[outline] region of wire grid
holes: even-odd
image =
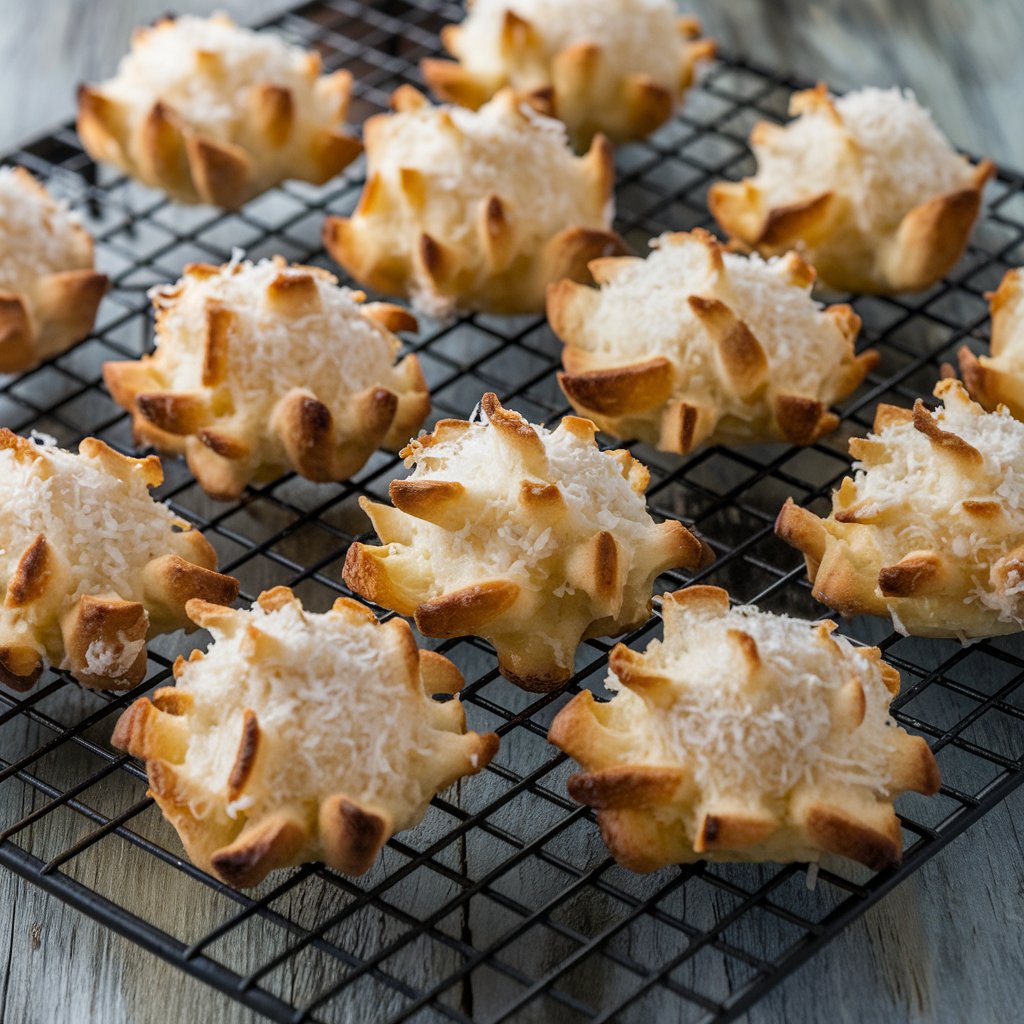
[[[178,841],[148,798],[141,765],[107,745],[113,722],[129,701],[167,680],[172,657],[204,640],[176,635],[153,642],[148,680],[126,695],[85,692],[62,672],[49,672],[29,696],[0,693],[0,788],[10,821],[0,822],[0,862],[103,924],[277,1021],[302,1021],[377,1020],[732,1020],[1023,781],[1024,645],[1012,637],[972,645],[900,638],[874,620],[843,623],[843,633],[879,644],[904,677],[895,717],[930,740],[944,774],[941,795],[900,801],[907,852],[901,868],[874,875],[851,864],[828,862],[810,891],[804,866],[698,864],[637,877],[609,861],[589,812],[566,799],[567,759],[544,742],[552,715],[583,685],[600,691],[610,642],[587,642],[569,687],[552,695],[525,694],[499,678],[490,646],[470,637],[435,644],[467,674],[464,696],[471,728],[498,730],[502,746],[490,769],[435,798],[422,825],[391,840],[378,865],[357,881],[313,864],[275,876],[247,895],[231,890],[181,860]],[[861,342],[881,350],[881,366],[843,408],[841,430],[812,447],[711,448],[684,459],[633,446],[652,471],[652,511],[693,525],[714,547],[718,561],[696,576],[666,573],[665,590],[701,579],[767,609],[820,618],[798,555],[773,538],[773,518],[789,494],[818,511],[849,466],[845,441],[866,431],[877,400],[904,404],[929,393],[942,364],[963,343],[983,347],[988,326],[984,293],[1024,256],[1024,180],[1001,171],[971,247],[948,281],[912,298],[853,298],[865,325]],[[150,347],[149,285],[175,279],[187,260],[226,260],[234,246],[328,266],[318,238],[324,211],[349,212],[359,196],[361,164],[322,189],[292,182],[233,213],[178,206],[90,162],[69,126],[11,155],[68,198],[97,237],[98,262],[114,281],[92,338],[61,357],[0,386],[0,421],[21,433],[37,428],[71,445],[90,433],[131,451],[130,425],[100,383],[103,361],[136,357]],[[402,468],[394,456],[379,452],[353,482],[317,486],[290,475],[250,490],[235,505],[212,502],[197,488],[179,460],[167,459],[161,496],[204,531],[249,602],[265,586],[287,583],[316,611],[346,592],[339,573],[349,542],[370,537],[356,500],[362,493],[381,500]],[[618,152],[618,227],[637,252],[660,231],[709,224],[704,194],[711,181],[751,170],[745,139],[757,118],[783,119],[791,91],[805,84],[734,58],[720,59],[689,96],[685,112],[647,141]],[[555,382],[560,346],[541,318],[474,315],[447,325],[425,321],[407,347],[419,354],[431,387],[435,418],[466,415],[487,389],[535,420],[554,421],[569,411]],[[412,0],[367,6],[355,0],[325,0],[282,15],[272,28],[323,53],[327,67],[348,66],[355,75],[354,122],[385,107],[390,90],[406,80],[419,85],[418,60],[437,52],[437,29],[462,15],[457,6]],[[643,646],[658,629],[654,619],[626,640]]]

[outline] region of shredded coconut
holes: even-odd
[[[512,110],[499,98],[474,111],[459,107],[429,106],[380,119],[369,152],[369,171],[387,175],[392,188],[398,189],[400,169],[416,169],[428,178],[428,201],[422,209],[411,210],[405,205],[391,214],[408,230],[424,231],[448,244],[461,245],[472,239],[478,229],[474,217],[466,213],[492,194],[500,196],[512,218],[519,250],[538,248],[559,231],[571,225],[603,229],[609,225],[612,211],[596,217],[593,188],[585,179],[580,160],[572,153],[563,125],[524,106]]]
[[[125,674],[135,661],[146,645],[145,637],[130,641],[123,632],[118,632],[116,645],[102,639],[95,639],[89,645],[85,654],[85,664],[88,672],[95,676],[114,678]]]
[[[833,636],[838,652],[815,635],[813,623],[760,611],[753,607],[739,607],[726,613],[688,612],[685,627],[666,632],[665,641],[652,641],[645,653],[645,669],[670,679],[674,697],[662,714],[650,714],[643,699],[622,685],[613,672],[606,681],[619,713],[637,725],[631,733],[636,748],[623,755],[625,762],[669,765],[685,763],[708,801],[721,797],[751,798],[754,793],[773,800],[784,800],[796,786],[866,786],[883,796],[887,788],[888,729],[894,724],[887,711],[890,697],[878,667],[842,636]],[[829,700],[854,677],[861,682],[867,703],[863,722],[851,731],[833,730]],[[740,630],[755,639],[761,663],[756,686],[749,683],[747,669],[727,630]]]
[[[5,581],[11,578],[24,551],[42,531],[50,545],[66,563],[71,576],[67,597],[115,593],[122,600],[141,601],[144,593],[140,570],[150,560],[174,551],[179,530],[188,525],[151,497],[139,467],[125,481],[106,471],[98,460],[39,444],[39,459],[17,458],[10,448],[0,449],[0,570]],[[89,653],[97,666],[111,653],[98,646]]]
[[[537,590],[547,585],[546,558],[563,552],[564,537],[518,511],[522,474],[511,470],[486,420],[472,424],[461,436],[426,446],[412,444],[413,480],[454,480],[468,484],[482,512],[469,518],[462,530],[450,531],[418,519],[411,526],[420,535],[412,544],[422,556],[442,567],[447,590],[494,575]],[[544,445],[549,471],[546,475],[558,488],[570,509],[564,530],[585,538],[600,530],[616,531],[621,556],[628,559],[634,544],[639,544],[654,526],[642,495],[635,492],[613,459],[561,426],[554,431],[534,426]],[[554,596],[572,596],[576,591],[566,584]]]
[[[451,735],[431,724],[427,695],[411,692],[405,651],[369,622],[354,622],[341,615],[311,615],[293,602],[267,613],[258,606],[224,630],[214,628],[215,641],[203,659],[187,664],[177,687],[194,698],[189,713],[190,736],[184,762],[175,769],[195,795],[189,806],[198,817],[206,817],[217,803],[209,795],[225,793],[242,731],[243,710],[254,711],[261,735],[256,773],[241,799],[227,805],[229,818],[243,811],[252,819],[292,803],[314,809],[334,792],[405,815],[394,822],[396,830],[414,823],[436,790],[436,772],[430,767],[450,749]],[[271,639],[254,655],[250,626]]]
[[[256,263],[234,259],[209,277],[185,277],[181,283],[158,287],[151,292],[160,317],[157,334],[161,369],[167,374],[171,390],[186,392],[201,390],[207,306],[213,301],[230,310],[234,319],[228,342],[227,376],[222,386],[231,395],[241,429],[263,434],[275,404],[293,388],[312,387],[336,417],[344,413],[348,397],[375,385],[402,391],[393,363],[399,344],[393,335],[363,315],[351,289],[338,287],[334,276],[313,272],[320,303],[303,317],[284,316],[268,307],[266,289],[279,275],[312,274],[310,268],[287,268],[267,258]]]
[[[631,262],[600,290],[599,304],[589,318],[588,349],[624,360],[665,356],[675,364],[690,393],[732,415],[747,416],[743,403],[732,388],[724,388],[716,365],[713,342],[687,301],[691,295],[720,298],[750,329],[766,353],[772,380],[784,382],[787,390],[809,395],[830,397],[830,383],[849,348],[837,325],[811,297],[811,287],[792,284],[782,260],[723,253],[725,273],[720,275],[709,256],[707,245],[693,236],[666,235],[652,241],[653,250],[645,260]]]

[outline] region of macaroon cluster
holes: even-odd
[[[185,265],[177,282],[153,288],[154,352],[104,365],[107,389],[130,415],[136,443],[181,456],[206,494],[227,501],[290,470],[313,482],[348,481],[380,447],[399,449],[409,474],[389,483],[390,504],[359,499],[380,541],[350,545],[341,576],[357,596],[412,620],[425,638],[479,637],[493,646],[501,674],[526,691],[551,692],[571,680],[583,641],[649,627],[658,574],[682,569],[690,586],[662,598],[663,638],[611,650],[608,702],[583,689],[554,717],[548,739],[581,764],[568,793],[594,810],[612,856],[638,873],[697,860],[807,862],[835,853],[880,870],[900,863],[903,835],[892,801],[904,792],[936,793],[940,772],[927,742],[900,729],[889,712],[900,678],[879,653],[833,634],[835,627],[730,605],[727,593],[693,580],[714,554],[675,517],[656,523],[644,496],[651,474],[628,450],[600,448],[597,429],[685,456],[708,444],[816,443],[840,425],[833,407],[859,387],[878,356],[855,348],[861,320],[849,305],[815,302],[814,284],[868,294],[928,289],[962,255],[993,166],[961,157],[909,92],[866,88],[836,99],[823,86],[794,95],[788,125],[757,124],[751,135],[757,173],[711,187],[707,203],[730,243],[699,229],[662,235],[637,259],[614,229],[615,143],[644,138],[668,121],[715,47],[671,0],[470,0],[464,21],[442,32],[451,59],[422,61],[439,106],[407,84],[364,127],[366,178],[355,210],[323,221],[323,245],[350,277],[429,316],[542,313],[564,345],[559,383],[575,412],[549,430],[485,395],[468,419],[443,419],[419,437],[431,404],[420,362],[395,335],[420,328],[410,311],[344,287],[328,271],[275,258]],[[467,730],[460,671],[443,655],[418,648],[409,624],[345,597],[315,615],[285,586],[236,611],[239,582],[218,572],[210,543],[149,493],[163,481],[159,458],[129,459],[91,437],[74,453],[0,429],[0,683],[28,690],[47,663],[94,689],[127,689],[145,679],[148,638],[177,628],[209,630],[213,643],[174,662],[175,684],[138,699],[120,716],[111,743],[144,761],[151,794],[196,865],[232,887],[258,886],[273,870],[317,861],[353,876],[369,871],[391,836],[420,822],[438,792],[489,765],[499,737]],[[787,500],[775,530],[804,555],[816,598],[845,615],[887,614],[901,633],[974,639],[1024,630],[1024,420],[1024,327],[1024,275],[1012,270],[992,298],[992,355],[959,354],[964,380],[937,385],[943,408],[879,406],[872,435],[849,443],[855,462],[823,519]],[[218,16],[166,18],[139,30],[111,80],[79,89],[78,130],[87,154],[177,201],[234,209],[291,178],[324,185],[363,151],[344,130],[353,79],[346,70],[323,75],[320,55]],[[25,171],[0,169],[0,372],[21,371],[65,350],[89,332],[108,281],[93,268],[93,240]],[[442,363],[477,331],[504,332],[484,315],[423,340]],[[694,479],[711,516],[738,492]],[[533,322],[505,340],[530,352],[546,342]],[[759,495],[787,480],[781,453]],[[651,165],[624,154],[638,189]],[[308,569],[331,573],[332,550]],[[717,461],[694,458],[705,479]]]
[[[653,640],[642,654],[618,644],[609,657],[611,701],[597,704],[589,691],[580,692],[554,719],[548,738],[580,763],[585,771],[569,778],[571,796],[595,808],[603,835],[614,858],[634,871],[649,872],[665,865],[700,860],[817,861],[824,852],[840,854],[879,870],[900,863],[902,847],[901,827],[891,799],[907,789],[931,795],[939,789],[939,770],[927,743],[894,725],[888,706],[899,689],[899,674],[882,660],[878,648],[860,648],[833,634],[834,623],[813,623],[730,605],[725,590],[697,585],[663,598],[664,640]]]
[[[553,330],[566,343],[559,382],[576,411],[593,419],[601,429],[617,437],[636,438],[683,455],[706,443],[745,443],[777,439],[807,445],[837,427],[838,418],[828,407],[854,390],[878,358],[872,350],[856,356],[853,346],[861,321],[848,305],[821,306],[810,297],[815,272],[795,253],[771,260],[725,252],[713,236],[697,228],[689,233],[666,234],[652,242],[653,250],[646,260],[630,257],[601,259],[590,263],[598,291],[564,280],[548,290],[548,314]]]
[[[604,137],[596,137],[585,157],[574,156],[562,126],[510,90],[504,90],[477,111],[448,106],[432,106],[413,87],[402,87],[391,98],[396,112],[371,117],[364,126],[368,180],[352,217],[327,217],[323,237],[329,253],[358,281],[381,292],[409,296],[421,311],[445,318],[457,308],[507,313],[542,311],[546,285],[563,277],[586,280],[589,259],[624,252],[624,244],[611,229],[614,168],[611,149]]]
[[[351,75],[344,69],[322,76],[320,54],[290,45],[276,35],[238,27],[224,14],[208,17],[166,18],[135,31],[130,52],[121,60],[116,76],[100,85],[81,85],[78,97],[78,132],[86,149],[95,160],[107,163],[184,203],[205,202],[232,209],[284,180],[295,178],[319,184],[335,176],[362,151],[359,142],[342,131],[348,109]]]
[[[390,483],[391,507],[360,499],[382,541],[382,547],[353,543],[345,562],[344,579],[359,595],[414,619],[423,635],[445,637],[476,634],[494,643],[503,675],[528,690],[550,690],[570,678],[577,646],[585,638],[618,634],[648,619],[654,578],[669,567],[694,569],[710,560],[710,550],[675,519],[655,525],[643,497],[650,473],[626,451],[600,451],[593,422],[567,416],[554,431],[530,423],[488,393],[481,402],[479,420],[441,420],[432,433],[415,439],[403,453],[414,470],[409,478]]]
[[[112,744],[145,760],[152,794],[179,834],[193,862],[238,888],[256,885],[272,870],[317,859],[349,875],[366,872],[391,834],[417,824],[435,793],[486,766],[497,748],[497,735],[466,732],[463,710],[458,700],[434,701],[435,694],[455,695],[464,683],[456,667],[440,654],[418,650],[408,624],[396,618],[382,625],[366,607],[343,597],[326,614],[310,614],[288,588],[278,587],[261,594],[250,611],[236,610],[190,601],[188,615],[214,636],[209,650],[175,662],[176,685],[137,700],[118,721]]]
[[[0,681],[20,691],[33,686],[45,662],[70,671],[81,684],[94,689],[126,689],[144,679],[147,663],[146,638],[192,625],[185,614],[185,603],[193,597],[225,605],[237,597],[239,581],[215,572],[216,555],[204,536],[151,497],[148,489],[162,483],[161,463],[154,455],[142,460],[122,456],[94,437],[84,439],[75,455],[48,443],[37,443],[0,428],[0,572],[6,593],[0,612]]]
[[[912,410],[879,404],[871,436],[849,442],[855,470],[834,493],[831,512],[824,520],[789,500],[779,515],[776,532],[805,555],[815,597],[844,615],[889,615],[901,634],[972,639],[1021,631],[1024,626],[1024,425],[1004,409],[989,413],[971,400],[959,381],[945,379],[934,390],[944,405],[932,412],[919,399]]]
[[[255,263],[236,260],[222,266],[191,264],[177,283],[152,291],[156,318],[156,353],[136,361],[106,363],[105,380],[115,400],[131,411],[136,439],[165,451],[183,454],[200,485],[215,498],[236,498],[250,481],[275,476],[289,468],[314,481],[344,480],[358,471],[378,446],[401,447],[421,424],[431,406],[426,385],[414,354],[394,363],[401,343],[390,330],[416,330],[416,319],[399,307],[381,303],[363,305],[364,294],[339,287],[334,276],[319,268],[291,265],[279,258]]]
[[[995,170],[990,160],[974,166],[955,151],[911,93],[893,89],[864,88],[834,99],[822,85],[794,95],[789,109],[796,119],[783,126],[761,121],[751,132],[751,145],[758,162],[757,174],[738,183],[718,182],[708,192],[708,208],[728,235],[768,256],[798,247],[826,284],[841,290],[868,292],[918,291],[927,288],[951,269],[962,253],[980,207],[982,187]]]

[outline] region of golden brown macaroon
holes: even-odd
[[[215,638],[205,655],[198,651],[174,664],[176,684],[135,702],[119,720],[111,743],[145,760],[152,797],[178,832],[192,862],[237,888],[257,885],[271,870],[317,860],[349,875],[367,872],[390,835],[418,824],[434,795],[458,779],[485,768],[498,747],[498,736],[465,731],[465,714],[458,699],[437,702],[434,695],[457,695],[464,681],[452,662],[437,653],[418,650],[408,624],[397,618],[381,624],[367,607],[343,597],[325,614],[310,614],[288,588],[278,587],[261,594],[250,611],[231,610],[192,600],[187,612]]]
[[[0,617],[0,681],[15,690],[26,690],[35,683],[44,663],[70,671],[81,684],[93,689],[127,689],[144,679],[147,663],[146,638],[190,626],[184,606],[191,597],[226,605],[238,595],[238,581],[215,571],[216,555],[204,536],[151,497],[148,489],[162,483],[160,461],[154,456],[139,460],[122,456],[94,437],[82,440],[77,456],[47,443],[36,443],[0,428],[0,565],[5,591]]]
[[[320,184],[332,178],[360,154],[360,143],[344,133],[352,75],[344,69],[322,76],[320,54],[293,46],[269,32],[256,32],[235,25],[225,14],[208,17],[168,17],[135,31],[130,52],[122,59],[115,77],[98,85],[81,85],[78,95],[78,131],[87,152],[96,160],[113,166],[183,203],[205,202],[232,209],[286,179],[299,179]]]
[[[610,654],[610,702],[598,703],[590,691],[582,691],[554,718],[548,739],[579,762],[584,771],[569,778],[570,796],[596,809],[602,834],[615,860],[634,871],[649,872],[667,865],[697,861],[817,861],[824,852],[843,855],[878,870],[900,863],[903,835],[891,801],[907,789],[931,796],[939,789],[939,769],[926,741],[895,726],[888,705],[899,690],[899,673],[881,660],[879,649],[857,647],[833,633],[834,623],[816,623],[770,614],[752,607],[730,608],[726,591],[698,585],[663,597],[664,640],[653,640],[642,654],[619,644]]]
[[[879,404],[871,436],[849,441],[855,472],[833,493],[832,512],[823,520],[788,499],[777,520],[776,534],[804,553],[815,597],[843,615],[890,615],[896,630],[906,635],[956,637],[963,641],[1020,631],[1024,626],[1024,425],[1003,409],[989,414],[971,400],[959,381],[945,379],[934,390],[945,406],[932,412],[919,399],[912,410]]]
[[[323,240],[331,256],[361,283],[385,293],[409,296],[420,311],[444,318],[459,308],[505,313],[542,311],[546,284],[563,277],[588,281],[587,264],[591,258],[625,252],[624,242],[610,229],[612,215],[613,158],[608,141],[598,136],[584,157],[572,154],[562,124],[542,114],[508,89],[478,110],[431,105],[412,86],[403,86],[391,97],[396,113],[376,115],[364,124],[368,180],[352,217],[327,217]]]
[[[0,373],[11,373],[29,369],[45,359],[60,354],[89,334],[108,283],[107,276],[94,270],[93,240],[65,205],[54,200],[40,183],[22,167],[0,167]]]
[[[598,131],[617,142],[645,137],[666,121],[694,81],[696,66],[716,53],[714,41],[700,38],[700,24],[694,17],[680,16],[673,0],[471,0],[465,21],[442,29],[442,41],[455,60],[424,59],[421,67],[428,86],[443,99],[476,109],[504,87],[540,96],[567,127],[576,145],[586,147]]]
[[[270,479],[288,468],[314,481],[338,481],[356,474],[377,447],[400,448],[421,425],[430,408],[429,394],[415,354],[394,363],[401,343],[391,330],[416,330],[416,319],[399,307],[381,303],[362,305],[364,294],[340,287],[329,272],[276,258],[255,263],[235,260],[222,266],[190,265],[179,283],[154,290],[157,352],[138,361],[106,363],[103,376],[114,399],[131,411],[136,441],[185,456],[199,483],[211,496],[228,500],[237,497],[249,481]]]
[[[723,229],[740,242],[769,256],[797,247],[829,286],[843,290],[880,293],[924,290],[950,271],[962,253],[980,207],[982,188],[995,169],[988,159],[975,166],[955,151],[911,93],[893,89],[864,88],[834,99],[823,86],[793,95],[789,111],[797,118],[784,126],[761,121],[751,132],[751,144],[759,165],[756,174],[737,183],[717,182],[708,192],[709,208]]]
[[[848,305],[822,306],[809,297],[815,272],[794,252],[772,261],[725,252],[711,234],[697,228],[689,233],[666,234],[652,241],[653,252],[644,260],[629,257],[594,260],[589,268],[601,287],[596,290],[565,280],[550,287],[546,309],[553,330],[565,343],[560,384],[574,409],[614,436],[640,439],[668,451],[685,454],[704,444],[782,440],[809,445],[839,425],[828,406],[851,393],[878,359],[873,350],[855,356],[854,343],[861,321]]]
[[[991,412],[1001,405],[1006,406],[1017,419],[1024,419],[1024,271],[1018,267],[1006,273],[996,291],[988,295],[991,311],[991,355],[978,357],[965,346],[959,351],[959,361],[962,377],[972,397]]]
[[[403,453],[414,470],[409,478],[390,483],[392,507],[360,499],[384,546],[352,545],[345,562],[344,579],[353,590],[378,604],[414,618],[421,634],[438,637],[481,635],[495,646],[502,675],[527,690],[550,691],[571,677],[576,648],[584,638],[619,634],[649,618],[653,579],[668,568],[695,569],[710,560],[710,550],[676,520],[654,524],[643,496],[650,473],[626,451],[599,451],[592,422],[569,415],[554,432],[527,422],[520,414],[503,408],[492,393],[481,399],[479,420],[440,420],[433,433],[415,439]]]

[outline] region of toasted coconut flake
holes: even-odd
[[[114,733],[113,744],[146,761],[151,791],[196,864],[239,888],[256,885],[273,869],[315,860],[354,875],[369,869],[387,838],[418,823],[432,797],[455,780],[484,768],[497,749],[497,736],[466,731],[460,702],[437,703],[434,693],[457,693],[464,681],[450,661],[432,652],[418,652],[408,625],[398,619],[381,625],[369,609],[343,598],[327,614],[310,614],[286,587],[262,593],[250,611],[234,611],[192,602],[189,613],[215,637],[205,657],[180,663],[176,670],[177,686],[140,699],[123,714]]]
[[[653,578],[669,567],[696,568],[710,558],[710,551],[676,520],[655,525],[642,498],[649,474],[626,451],[602,452],[596,447],[593,423],[568,416],[554,432],[532,424],[488,394],[481,401],[480,421],[441,421],[434,434],[415,439],[404,453],[415,467],[410,479],[391,484],[395,508],[364,501],[383,546],[352,545],[343,572],[349,587],[378,604],[414,617],[421,632],[433,636],[480,635],[494,643],[504,676],[530,690],[549,690],[569,678],[577,646],[584,637],[615,634],[643,622],[649,614]]]
[[[939,787],[938,767],[926,742],[895,726],[888,709],[897,687],[877,648],[859,648],[830,633],[833,624],[811,623],[746,608],[730,609],[726,592],[712,587],[693,587],[663,597],[664,640],[653,640],[642,654],[619,645],[612,652],[607,686],[615,693],[610,703],[599,704],[584,690],[555,717],[548,739],[578,761],[584,772],[569,778],[570,796],[595,808],[603,835],[614,858],[638,872],[695,860],[816,861],[823,852],[839,853],[878,869],[899,863],[903,843],[891,800],[906,789],[932,795]]]

